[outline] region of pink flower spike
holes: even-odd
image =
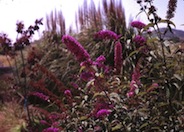
[[[62,37],[62,42],[67,46],[68,50],[70,50],[76,57],[79,62],[81,62],[86,61],[90,59],[90,56],[88,52],[84,49],[80,43],[76,41],[73,37],[65,35]]]
[[[115,44],[115,48],[114,51],[115,49],[114,54],[115,52],[114,59],[114,66],[116,70],[116,73],[120,74],[121,73],[122,63],[123,63],[122,60],[122,46],[120,42],[118,42]]]
[[[138,87],[136,83],[136,81],[132,80],[130,83],[130,92],[134,92]]]
[[[34,92],[30,94],[38,97],[43,100],[48,101],[49,100],[49,96],[46,95],[42,93],[38,92]]]
[[[142,46],[146,44],[146,39],[143,37],[139,35],[136,35],[133,39],[133,40],[138,46]]]

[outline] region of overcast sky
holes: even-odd
[[[40,18],[44,18],[48,13],[49,15],[50,11],[55,9],[56,7],[59,11],[61,8],[63,12],[66,20],[67,26],[68,28],[72,23],[76,22],[72,19],[75,17],[75,12],[77,9],[78,5],[81,5],[83,0],[0,0],[0,32],[2,32],[7,33],[12,40],[15,40],[16,36],[16,31],[15,33],[16,26],[16,22],[18,21],[22,21],[24,22],[26,26],[28,26],[34,23],[35,19]],[[127,19],[127,21],[130,15],[134,17],[134,19],[140,19],[146,22],[146,20],[144,16],[137,18],[135,18],[135,17],[139,11],[139,6],[140,5],[136,4],[136,0],[122,0],[122,2],[124,6]],[[184,1],[182,0],[178,0],[178,9],[177,7],[175,18],[172,20],[175,22],[176,26],[177,29],[181,29],[184,30],[184,26],[180,26],[184,23],[184,19],[183,15],[184,11]],[[158,13],[161,17],[165,17],[166,13],[167,5],[168,0],[154,0],[155,5],[158,9]],[[102,0],[93,0],[97,3]],[[42,31],[44,28],[44,26],[42,26]]]

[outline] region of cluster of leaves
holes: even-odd
[[[170,49],[164,43],[164,35],[168,30],[162,34],[159,29],[159,23],[167,23],[169,30],[174,23],[169,20],[164,20],[157,16],[156,9],[152,4],[152,0],[147,1],[137,1],[141,6],[141,11],[144,11],[147,15],[150,23],[146,24],[139,21],[135,21],[131,22],[131,27],[129,31],[123,33],[112,28],[111,30],[101,30],[97,33],[92,32],[94,39],[87,39],[86,42],[92,40],[93,48],[85,45],[81,45],[76,39],[68,35],[62,36],[62,43],[56,47],[49,45],[49,49],[40,49],[33,47],[28,54],[26,60],[23,61],[23,72],[19,76],[24,78],[24,84],[19,86],[30,90],[23,91],[25,95],[24,97],[31,105],[27,106],[29,120],[28,125],[25,131],[43,132],[76,131],[80,132],[87,131],[94,131],[98,132],[103,131],[179,131],[184,129],[184,94],[182,90],[183,86],[183,54],[179,53],[171,54]],[[19,24],[17,31],[23,35],[29,33],[33,30],[22,31],[21,24]],[[27,44],[26,38],[18,49]],[[112,27],[116,27],[115,21],[110,21]],[[112,0],[109,8],[113,10],[112,6],[114,1]],[[151,29],[157,33],[157,36],[153,35]],[[110,16],[109,20],[113,20],[114,16]],[[107,8],[107,3],[105,3],[104,10]],[[84,22],[83,18],[81,16],[81,22]],[[68,75],[64,75],[60,76],[59,73]]]

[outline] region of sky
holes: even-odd
[[[16,25],[17,21],[23,21],[26,27],[27,26],[34,24],[35,19],[43,18],[53,10],[57,9],[58,10],[62,10],[65,18],[66,20],[66,27],[70,27],[70,25],[74,25],[75,21],[74,19],[75,17],[75,11],[77,11],[77,7],[82,4],[83,0],[0,0],[0,32],[6,33],[13,40],[17,39],[16,38]],[[135,21],[137,19],[147,23],[145,15],[139,15],[137,18],[136,16],[139,11],[139,6],[136,2],[136,0],[122,0],[123,6],[124,6],[127,20],[128,21],[130,16],[132,16]],[[184,15],[181,14],[184,13],[184,1],[182,0],[178,0],[176,13],[174,18],[173,21],[176,25],[176,29],[184,30],[184,26],[180,26],[184,23]],[[158,10],[157,11],[158,15],[164,18],[166,16],[167,4],[168,0],[154,0],[154,4]],[[42,26],[41,28],[40,35],[43,30],[44,30],[45,26]],[[95,2],[96,3],[100,3],[98,2],[102,0],[94,0]],[[39,35],[36,36],[39,37]]]

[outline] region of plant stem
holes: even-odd
[[[24,103],[25,107],[25,108],[27,112],[29,122],[31,123],[31,118],[28,105],[27,102],[27,87],[28,89],[27,84],[27,80],[26,75],[24,75],[23,89],[24,97],[25,103],[24,101],[25,105]],[[25,72],[25,65],[23,51],[21,48],[20,53],[21,51],[21,55],[23,70],[24,74],[27,74]]]
[[[18,78],[14,80],[16,81],[16,84],[21,85],[21,83],[19,75],[18,66],[17,65],[17,61],[16,57],[14,57],[15,69],[15,77],[16,75],[15,79],[16,77]]]

